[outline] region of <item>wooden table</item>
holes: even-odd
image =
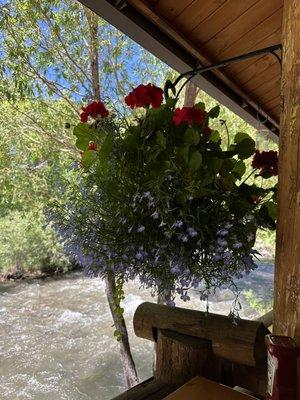
[[[249,395],[241,393],[229,387],[222,385],[199,376],[194,378],[176,391],[164,398],[164,400],[253,400],[257,398],[255,398]]]

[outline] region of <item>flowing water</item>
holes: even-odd
[[[114,330],[106,301],[104,284],[101,280],[84,278],[78,273],[59,279],[50,279],[0,286],[0,400],[23,400],[27,399],[44,400],[107,400],[126,389],[118,350],[118,344],[113,337]],[[152,375],[153,343],[133,336],[132,317],[137,306],[144,301],[154,301],[149,292],[139,288],[137,283],[132,282],[126,286],[126,298],[124,305],[133,352],[141,381]],[[273,286],[273,269],[271,265],[262,264],[259,269],[242,280],[240,285],[243,290],[251,288],[260,299],[269,299]],[[211,312],[228,314],[233,300],[233,294],[227,290],[222,290],[208,303]],[[257,311],[251,308],[242,293],[240,297],[243,307],[241,316],[252,318],[257,317]],[[198,301],[195,294],[189,303],[178,303],[179,306],[197,309],[206,309],[206,303]]]

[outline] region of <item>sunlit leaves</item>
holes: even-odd
[[[82,155],[82,157],[81,162],[84,168],[88,168],[95,162],[97,158],[97,154],[95,151],[91,150],[86,150]]]
[[[80,150],[85,151],[87,148],[89,143],[92,139],[92,131],[88,124],[80,123],[76,126],[75,125],[73,132],[77,139],[76,142],[76,147]]]

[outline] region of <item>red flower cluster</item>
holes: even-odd
[[[88,146],[88,150],[91,150],[96,151],[98,146],[97,147],[97,143],[93,142],[90,142]]]
[[[199,108],[191,107],[184,107],[181,109],[177,108],[174,112],[173,117],[173,122],[175,125],[188,124],[188,125],[197,124],[201,125],[204,123],[205,119],[205,111]]]
[[[87,122],[89,117],[91,117],[94,119],[98,119],[99,117],[104,118],[108,116],[109,114],[108,110],[106,109],[104,104],[100,101],[93,101],[93,102],[86,106],[87,107],[82,107],[83,112],[81,114],[81,122]]]
[[[154,108],[158,108],[162,104],[163,98],[163,90],[149,83],[148,85],[140,85],[136,88],[131,91],[124,99],[126,104],[133,109],[133,108],[138,107],[143,107],[145,108],[151,106]]]
[[[255,169],[260,169],[260,175],[262,175],[266,172],[270,173],[274,176],[278,175],[278,155],[277,151],[264,151],[260,152],[259,150],[256,150],[253,158],[252,165]]]

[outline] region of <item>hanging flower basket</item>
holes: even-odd
[[[88,268],[100,274],[111,271],[129,279],[139,278],[142,284],[157,291],[168,290],[178,293],[183,300],[189,300],[188,289],[200,287],[202,300],[216,288],[224,285],[229,286],[238,278],[256,268],[254,246],[257,228],[275,229],[276,212],[275,186],[263,187],[268,178],[278,174],[278,152],[259,152],[255,150],[255,143],[247,133],[237,132],[231,144],[227,138],[223,144],[219,132],[210,128],[210,120],[219,116],[219,106],[207,111],[203,102],[191,107],[178,108],[176,99],[169,98],[163,103],[163,91],[152,84],[138,86],[124,100],[129,107],[143,109],[141,118],[131,118],[127,125],[114,123],[102,102],[94,102],[83,109],[80,122],[74,129],[77,146],[82,153],[81,161],[90,190],[96,194],[99,215],[95,216],[99,234],[92,249],[86,250],[93,253],[93,261]]]

